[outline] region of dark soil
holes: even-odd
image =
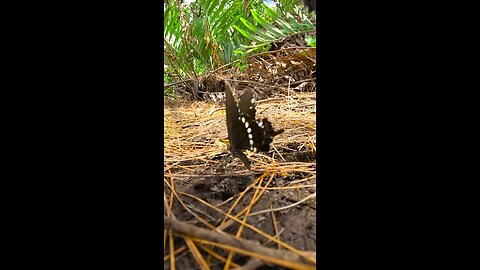
[[[241,162],[237,159],[232,158],[228,153],[217,158],[223,159],[220,166],[200,173],[196,176],[176,179],[176,191],[192,194],[214,205],[218,205],[243,191],[257,178],[261,176],[261,172],[248,172],[244,174],[232,173],[235,166],[242,166]],[[274,212],[277,226],[281,240],[300,250],[307,251],[316,251],[316,199],[310,199],[303,203],[287,209]],[[251,212],[274,208],[283,207],[299,201],[315,192],[316,187],[307,188],[274,190],[267,190],[253,208]],[[187,196],[180,196],[186,204],[195,207],[197,213],[213,225],[219,225],[224,216],[220,213]],[[270,235],[276,235],[271,213],[262,213],[248,218],[248,223]],[[276,175],[269,187],[279,187],[286,186],[293,181],[307,178],[309,173],[299,172],[292,172],[284,175]],[[303,151],[289,151],[288,149],[281,154],[287,161],[310,162],[315,162],[315,157],[311,148]],[[186,250],[176,256],[176,269],[200,269],[190,252]],[[173,210],[177,219],[188,222],[200,227],[205,227],[200,223],[178,203],[174,203]],[[268,247],[277,248],[277,244],[272,242],[268,243],[268,239],[245,227],[241,238],[256,241]],[[249,191],[236,208],[241,210],[250,203],[254,191]],[[238,255],[233,260],[236,264],[243,265],[250,259],[244,256]],[[224,232],[235,235],[239,227],[238,223],[234,223]],[[232,200],[219,207],[226,212],[235,200]],[[223,269],[223,263],[213,260],[218,264],[211,264],[212,269]],[[301,185],[315,184],[317,178],[311,177]],[[286,269],[276,266],[262,265],[259,269]],[[176,241],[176,248],[186,245],[179,237]],[[164,265],[164,269],[169,269],[170,265],[167,260]],[[215,250],[222,255],[227,255],[221,250]],[[292,145],[292,149],[298,148]],[[266,183],[268,177],[263,181]],[[201,253],[206,257],[209,255]],[[168,187],[165,187],[168,194]]]

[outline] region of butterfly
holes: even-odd
[[[250,170],[250,162],[242,151],[243,150],[250,150],[256,152],[268,152],[270,149],[270,144],[275,136],[284,132],[284,128],[275,132],[271,123],[267,118],[257,119],[255,117],[256,112],[254,92],[248,88],[241,97],[237,105],[230,86],[227,81],[222,81],[226,95],[226,110],[228,137],[230,142],[230,149],[233,154],[239,157],[246,167]]]

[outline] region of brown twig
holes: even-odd
[[[226,234],[221,234],[217,232],[210,231],[206,229],[197,227],[193,225],[190,225],[170,217],[164,216],[164,226],[166,229],[170,229],[179,234],[201,239],[203,239],[223,245],[229,246],[238,250],[244,250],[259,255],[259,257],[275,259],[276,262],[281,261],[290,262],[296,265],[302,265],[303,269],[315,269],[315,265],[301,256],[285,250],[277,250],[264,247],[253,241],[243,239],[239,239],[233,236]]]

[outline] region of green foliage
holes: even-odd
[[[316,47],[316,37],[314,36],[308,36],[305,38],[305,42],[306,41],[308,46],[312,47]]]
[[[258,52],[268,50],[271,43],[279,41],[293,35],[295,35],[312,31],[316,29],[315,24],[310,21],[305,14],[294,10],[290,13],[280,14],[263,4],[263,9],[265,10],[265,14],[260,14],[255,10],[250,10],[251,13],[254,20],[254,23],[249,22],[241,17],[240,19],[243,24],[243,27],[233,26],[236,30],[244,36],[247,40],[251,41],[251,45],[240,45],[239,54],[243,55],[247,54],[247,55]]]
[[[310,21],[298,0],[278,0],[276,7],[270,8],[265,5],[262,0],[251,0],[247,2],[235,0],[197,0],[187,6],[178,6],[177,1],[169,0],[164,5],[164,54],[165,64],[169,66],[165,71],[164,82],[184,80],[190,78],[195,79],[205,72],[236,60],[245,60],[250,54],[268,49],[271,43],[299,33],[315,30],[315,25]],[[246,61],[238,62],[238,67],[246,68]],[[249,3],[245,8],[244,3]]]

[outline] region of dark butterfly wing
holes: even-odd
[[[222,81],[225,91],[226,95],[226,106],[227,126],[228,136],[231,150],[234,155],[238,156],[247,168],[250,169],[250,162],[246,156],[243,152],[241,152],[242,147],[240,142],[245,141],[245,138],[247,138],[246,131],[242,125],[239,125],[239,116],[240,118],[239,110],[237,106],[230,87],[226,82]]]
[[[242,149],[249,149],[255,151],[268,152],[270,148],[270,144],[275,136],[283,132],[284,130],[275,131],[272,126],[271,122],[266,119],[256,120],[255,117],[256,112],[254,94],[252,90],[246,90],[239,102],[239,117],[244,131],[247,135],[247,138],[242,143]]]
[[[244,147],[245,141],[249,142],[247,138],[246,130],[243,125],[240,125],[240,114],[239,109],[237,106],[230,87],[227,84],[225,88],[226,96],[226,107],[227,125],[228,135],[230,143],[232,150],[248,149]]]
[[[230,144],[233,145],[235,144],[235,138],[232,136],[235,132],[234,128],[234,124],[238,118],[239,114],[237,106],[234,99],[233,94],[230,88],[226,82],[222,81],[223,82],[219,82],[224,86],[224,88],[226,95],[226,107],[227,127],[228,135]]]
[[[252,121],[255,120],[256,109],[255,106],[255,101],[254,92],[249,89],[244,92],[244,93],[240,99],[239,104],[240,114]]]

